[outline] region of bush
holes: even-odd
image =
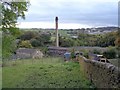
[[[25,40],[27,41],[21,41],[20,45],[19,46],[19,47],[32,48],[32,46],[30,42],[31,41]]]
[[[84,57],[89,58],[89,50],[82,50],[83,54]]]
[[[33,39],[30,41],[32,46],[35,47],[43,46],[43,43],[35,39]]]
[[[71,58],[74,59],[75,57],[75,49],[72,49],[71,54]]]
[[[50,41],[50,37],[52,37],[48,34],[44,34],[37,36],[35,39],[31,39],[30,41],[32,46],[35,47],[41,47],[49,45],[51,42]]]
[[[89,58],[89,52],[84,52],[84,56],[87,58]]]
[[[120,37],[119,37],[117,38],[116,38],[115,42],[114,42],[117,47],[120,47]]]
[[[43,53],[46,54],[47,54],[48,48],[46,47],[42,47],[40,48]]]
[[[93,52],[95,54],[101,54],[100,51],[101,50],[94,49]]]
[[[116,50],[113,48],[108,49],[107,51],[103,52],[103,54],[106,58],[111,59],[117,58],[116,57]]]
[[[65,38],[61,37],[59,39],[59,45],[62,47],[69,47],[74,46],[74,40],[73,39],[64,37]]]
[[[17,46],[15,42],[15,37],[13,35],[9,35],[3,34],[2,39],[2,57],[3,59],[7,59],[11,56],[9,55],[13,55],[12,54],[17,48]]]
[[[34,38],[38,35],[37,33],[32,31],[27,31],[29,32],[26,32],[18,38],[22,39],[20,40],[30,40]]]

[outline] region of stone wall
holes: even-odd
[[[97,88],[120,88],[120,82],[119,84],[120,80],[120,70],[118,68],[111,64],[102,62],[91,60],[89,60],[83,57],[80,57],[79,61],[81,70],[82,72],[83,70],[83,74],[93,83],[94,83]]]
[[[38,49],[24,48],[20,48],[18,49],[17,49],[15,53],[12,55],[10,59],[14,60],[19,59],[32,59],[33,57],[33,59],[37,58],[35,59],[42,58],[44,56],[42,52]]]
[[[48,52],[47,53],[52,56],[59,56],[64,57],[64,53],[69,50],[67,49],[69,48],[57,47],[48,47]]]

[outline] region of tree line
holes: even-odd
[[[97,46],[102,47],[115,46],[116,42],[116,40],[118,32],[110,32],[110,33],[95,35],[88,34],[84,34],[82,33],[78,35],[78,38],[74,38],[62,36],[59,36],[59,44],[61,47],[65,47],[80,46]],[[34,47],[38,47],[49,46],[53,46],[55,42],[55,40],[53,41],[51,40],[52,36],[53,35],[46,33],[48,34],[43,34],[39,32],[40,33],[32,31],[29,31],[25,32],[17,38],[20,39],[19,45],[22,47],[22,42],[26,42],[26,41]],[[29,46],[28,44],[26,47]]]
[[[40,47],[54,45],[54,41],[51,40],[51,35],[41,34],[37,34],[32,32],[32,33],[29,32],[25,33],[21,32],[16,26],[18,18],[26,19],[25,18],[25,12],[28,11],[28,7],[30,6],[30,3],[25,1],[23,2],[4,2],[1,0],[0,3],[0,7],[2,10],[1,15],[0,13],[0,17],[2,24],[2,29],[0,29],[3,32],[2,37],[2,51],[3,58],[10,56],[18,47]],[[102,46],[100,47],[114,46],[116,45],[119,49],[120,45],[120,31],[118,28],[118,32],[113,32],[106,34],[102,35],[98,35],[80,34],[78,37],[78,39],[69,38],[60,36],[59,38],[60,42],[59,41],[60,46],[64,47],[77,46]],[[16,39],[20,39],[20,42],[19,40],[16,44]]]

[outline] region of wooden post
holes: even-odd
[[[58,29],[58,17],[55,18],[56,30],[56,47],[59,47],[59,42]]]

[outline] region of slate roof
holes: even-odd
[[[25,53],[29,54],[34,53],[38,50],[36,49],[29,49],[25,48],[21,48],[17,50],[16,51],[17,54],[18,52],[21,53]]]
[[[60,47],[48,47],[49,51],[50,49],[57,50],[68,50],[68,48]]]
[[[17,58],[21,59],[32,58],[32,56],[36,54],[38,50],[39,51],[41,50],[27,48],[20,48],[16,50],[16,52],[10,57],[14,60],[15,59],[19,59]],[[42,52],[41,51],[41,53],[42,53]]]

